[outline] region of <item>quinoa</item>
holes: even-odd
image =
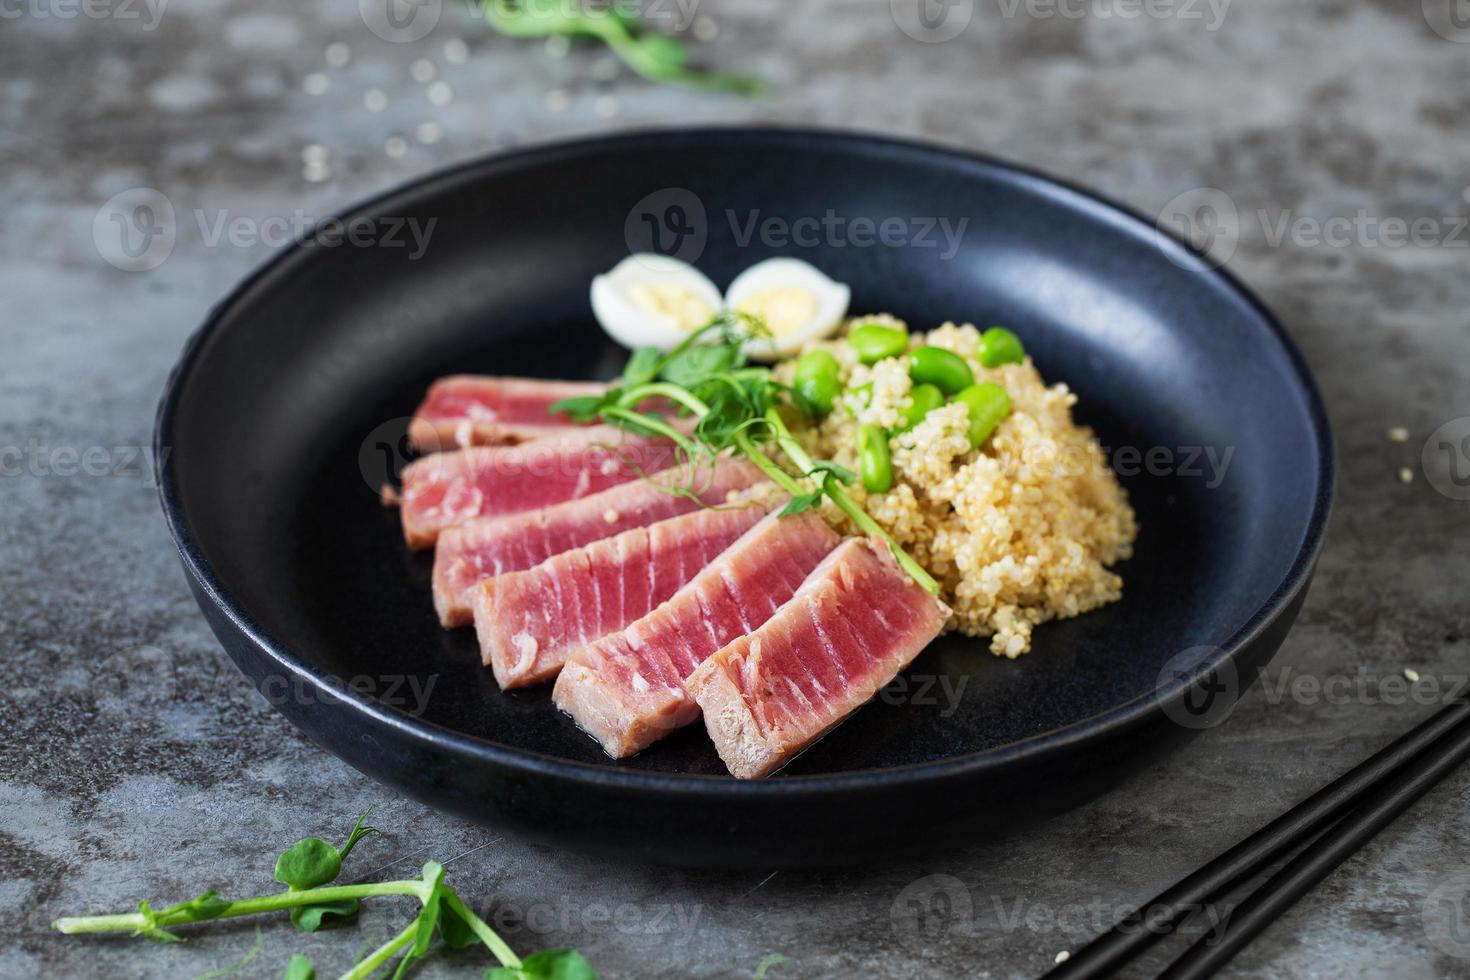
[[[977,360],[981,333],[972,325],[947,323],[928,333],[912,335],[910,348],[926,343],[964,356],[978,381],[995,381],[1007,390],[1014,407],[979,451],[968,447],[966,408],[956,403],[936,409],[910,431],[889,436],[895,483],[887,493],[869,494],[859,482],[848,493],[941,583],[944,599],[955,611],[946,629],[990,638],[992,652],[1013,658],[1029,651],[1033,627],[1050,619],[1072,617],[1120,599],[1123,581],[1109,566],[1130,557],[1137,532],[1136,518],[1092,431],[1071,421],[1071,409],[1078,399],[1064,384],[1046,385],[1028,356],[1023,363],[984,369]],[[844,339],[812,342],[803,349],[826,349],[839,360],[844,391],[838,406],[820,423],[795,427],[794,432],[810,453],[857,470],[857,427],[864,422],[896,430],[910,387],[905,358],[896,356],[865,367]],[[825,514],[850,533],[857,530],[828,500]],[[855,318],[846,325],[873,321],[907,327],[897,318],[882,314]],[[777,367],[777,380],[790,383],[794,360]]]

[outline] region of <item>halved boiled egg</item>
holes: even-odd
[[[664,350],[674,347],[690,333],[710,322],[722,308],[722,295],[708,278],[688,264],[668,256],[651,253],[636,253],[621,261],[610,271],[592,279],[590,298],[595,317],[611,337],[629,348],[652,346]]]
[[[756,264],[737,276],[726,291],[726,306],[734,312],[756,317],[763,323],[769,335],[751,342],[747,349],[752,357],[763,360],[774,360],[793,353],[808,341],[828,336],[835,331],[846,315],[850,300],[849,286],[834,281],[808,263],[794,258],[772,258]]]

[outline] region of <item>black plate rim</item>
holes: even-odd
[[[1004,745],[946,759],[845,772],[787,776],[768,780],[737,780],[726,776],[658,772],[579,762],[471,736],[413,716],[346,687],[302,661],[257,625],[223,586],[194,539],[164,447],[171,447],[176,409],[190,372],[225,315],[273,273],[310,253],[299,242],[286,246],[250,273],[214,305],[187,341],[168,377],[157,408],[153,443],[156,484],[166,523],[185,568],[213,608],[277,666],[331,699],[431,750],[471,756],[507,770],[627,790],[726,797],[827,795],[884,785],[927,783],[980,774],[1064,753],[1077,746],[1144,725],[1183,700],[1205,674],[1231,663],[1289,609],[1307,586],[1322,546],[1335,492],[1336,450],[1323,401],[1303,355],[1270,309],[1233,274],[1137,210],[1084,187],[1035,169],[957,146],[853,130],[806,127],[736,125],[635,129],[608,135],[536,144],[468,159],[399,184],[338,211],[329,220],[345,220],[468,176],[605,150],[684,142],[784,141],[796,147],[822,143],[929,160],[1021,181],[1055,197],[1060,192],[1082,211],[1133,232],[1150,234],[1173,261],[1204,279],[1213,279],[1243,302],[1268,329],[1288,359],[1317,444],[1316,493],[1300,547],[1290,568],[1256,612],[1190,676],[1067,726]]]

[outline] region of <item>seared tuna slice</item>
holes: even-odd
[[[670,466],[675,460],[675,446],[667,440],[638,437],[609,426],[569,427],[557,437],[510,446],[481,446],[426,456],[409,464],[402,473],[401,513],[406,541],[413,548],[431,547],[442,530],[475,518],[524,512],[583,497]]]
[[[689,581],[766,513],[767,506],[758,499],[714,509],[700,510],[623,533],[556,556],[535,567],[482,581],[474,591],[474,618],[484,663],[492,668],[501,688],[519,687],[552,679],[573,650],[639,619]]]
[[[549,406],[566,398],[601,394],[607,389],[603,383],[541,380],[525,378],[461,375],[442,378],[432,384],[410,423],[409,438],[420,451],[437,451],[476,445],[519,442],[550,435],[573,424],[564,414],[550,414]]]
[[[833,551],[798,589],[794,597],[761,627],[739,638],[709,658],[691,676],[686,687],[702,709],[706,727],[730,773],[739,778],[756,778],[770,774],[845,718],[891,680],[939,633],[952,612],[943,602],[925,592],[900,569],[880,540],[850,539]]]
[[[477,583],[491,577],[529,568],[559,554],[623,532],[693,511],[703,505],[725,504],[728,493],[744,490],[763,480],[759,469],[745,461],[722,457],[714,463],[679,464],[643,480],[634,480],[579,499],[520,514],[477,519],[442,531],[436,546],[433,583],[434,603],[444,627],[467,626],[473,621],[472,590]],[[685,488],[691,493],[673,493],[670,488]]]
[[[807,577],[839,543],[839,536],[813,511],[786,517],[769,516],[749,531],[672,598],[621,632],[606,636],[571,654],[554,690],[555,702],[616,759],[634,754],[670,732],[697,719],[700,708],[685,692],[685,681],[708,656],[766,622],[793,595]]]

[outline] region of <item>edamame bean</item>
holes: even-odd
[[[972,449],[977,448],[987,440],[1000,422],[1011,411],[1011,401],[1003,386],[990,382],[982,382],[966,388],[955,396],[955,401],[966,405],[969,415],[968,435]]]
[[[907,431],[922,421],[928,413],[944,404],[944,395],[934,384],[918,384],[910,390],[910,405],[899,412],[905,420],[898,431]]]
[[[875,425],[864,424],[859,427],[858,435],[859,445],[859,465],[861,480],[868,491],[878,493],[886,492],[891,488],[893,481],[893,474],[887,434]]]
[[[923,345],[909,354],[909,375],[914,382],[920,384],[932,384],[946,394],[955,394],[974,383],[973,373],[967,362],[960,356],[946,349]]]
[[[909,338],[906,330],[877,323],[864,323],[853,328],[848,335],[848,342],[858,354],[860,360],[863,364],[870,365],[886,358],[900,355],[907,347]]]
[[[793,386],[815,411],[819,418],[830,413],[840,388],[838,360],[826,350],[815,349],[805,353],[798,359],[795,369]]]
[[[978,357],[982,365],[989,368],[1009,363],[1023,363],[1025,355],[1024,348],[1016,334],[1002,327],[991,327],[982,334],[983,343]]]

